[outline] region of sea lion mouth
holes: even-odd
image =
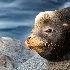
[[[39,46],[34,46],[31,42],[26,40],[25,43],[25,44],[28,50],[29,48],[31,50],[32,49],[36,51],[39,55],[46,59],[50,61],[62,61],[63,59],[62,60],[64,53],[65,52],[61,49],[59,48],[61,47],[58,43],[52,44],[54,43],[48,42],[47,41],[42,45],[44,46],[41,46],[37,45]],[[62,52],[63,52],[63,53],[62,54]]]
[[[27,49],[32,49],[29,47],[32,47],[28,45],[30,45],[30,42],[26,40],[24,44],[25,44]]]

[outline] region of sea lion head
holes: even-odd
[[[64,59],[64,55],[68,53],[69,51],[70,53],[70,17],[69,12],[70,14],[70,8],[65,8],[65,9],[53,11],[42,12],[37,15],[35,19],[35,24],[33,29],[32,30],[31,34],[27,39],[25,42],[25,44],[28,48],[33,49],[37,52],[43,57],[49,60],[54,60],[52,61],[57,60],[62,60]]]

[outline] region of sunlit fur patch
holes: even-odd
[[[45,12],[41,12],[37,15],[35,19],[35,23],[37,23],[41,21],[42,22],[46,19],[48,22],[49,20],[49,19],[53,17],[54,15],[55,17],[55,13],[52,11],[47,11]]]
[[[38,14],[35,19],[35,26],[37,27],[38,25],[38,27],[43,24],[44,21],[46,20],[47,23],[50,19],[49,14],[45,12],[42,12]],[[46,19],[45,20],[45,18],[46,18]],[[37,23],[38,23],[38,24],[37,25]]]

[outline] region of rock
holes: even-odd
[[[57,62],[49,61],[39,55],[39,54],[32,50],[32,51],[25,48],[22,42],[18,40],[8,37],[2,37],[0,40],[0,70],[70,70],[70,60],[66,60]],[[70,56],[69,54],[67,57]]]
[[[70,70],[70,60],[66,60],[58,62],[47,61],[47,60],[43,58],[38,54],[36,52],[35,56],[34,56],[30,59],[21,65],[17,70]]]
[[[0,40],[0,64],[1,70],[4,68],[10,68],[11,69],[19,67],[22,63],[26,61],[33,56],[31,53],[31,51],[25,48],[22,42],[18,40],[8,37],[2,37]]]
[[[17,70],[15,69],[11,69],[7,68],[3,67],[5,68],[1,67],[0,70]]]
[[[17,70],[49,70],[47,64],[46,65],[47,61],[47,60],[43,58],[38,54],[36,52],[35,56],[34,56],[30,59],[21,65]]]
[[[0,54],[0,67],[5,67],[13,69],[11,68],[13,68],[13,64],[11,63],[11,59],[7,56]]]

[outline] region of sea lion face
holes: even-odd
[[[48,57],[51,58],[49,57],[53,55],[55,58],[55,56],[58,57],[58,52],[61,53],[59,51],[63,50],[62,51],[66,49],[65,46],[63,49],[63,45],[65,42],[64,43],[65,39],[64,41],[65,37],[64,33],[67,33],[63,31],[65,31],[67,26],[69,26],[65,23],[61,22],[59,18],[56,16],[55,17],[55,12],[49,12],[51,13],[45,12],[43,12],[41,13],[36,16],[35,23],[34,27],[31,34],[25,42],[25,43],[28,48],[36,50],[40,55],[48,59]]]

